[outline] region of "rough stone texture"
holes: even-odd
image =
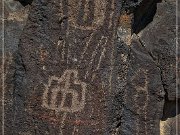
[[[176,18],[176,4],[174,0],[171,0],[167,1],[163,1],[162,3],[158,3],[157,6],[157,10],[153,20],[149,25],[138,34],[142,42],[152,57],[158,68],[159,67],[161,71],[161,78],[165,95],[165,100],[162,120],[160,124],[161,126],[161,134],[164,135],[169,135],[176,134],[176,121],[179,121],[179,116],[180,115],[176,116],[176,88],[178,84],[179,87],[179,81],[176,82],[176,71],[178,71],[179,70],[175,70],[176,66],[176,36],[175,37],[176,29],[176,24],[175,26]],[[178,99],[180,95],[180,94],[177,95]],[[179,110],[177,110],[177,111],[179,115]],[[178,58],[180,56],[178,55],[177,55]],[[179,126],[178,129],[180,128]]]
[[[159,129],[157,128],[159,125],[159,120],[157,119],[160,119],[162,115],[163,99],[163,89],[161,81],[160,70],[156,66],[153,60],[139,40],[137,36],[134,35],[132,40],[132,44],[131,44],[128,62],[127,78],[126,82],[127,82],[125,90],[123,110],[120,129],[119,134],[127,135],[136,134],[140,135],[147,134],[147,135],[152,134],[159,134]]]
[[[177,123],[176,125],[176,121],[178,121],[179,122],[180,118],[180,117],[178,114],[177,116],[166,120],[167,121],[161,121],[160,126],[160,132],[161,130],[160,135],[174,135],[179,134],[180,127],[179,123],[178,125],[176,128]]]
[[[139,34],[144,45],[147,49],[152,55],[154,60],[161,70],[162,74],[162,80],[164,88],[164,89],[167,93],[169,101],[170,100],[175,100],[176,91],[176,70],[174,70],[176,65],[176,38],[175,34],[176,30],[175,27],[176,27],[174,22],[176,22],[175,9],[175,3],[173,2],[161,2],[163,3],[159,3],[157,9],[156,14],[152,23],[150,24]],[[158,33],[158,35],[156,34],[154,33]]]
[[[130,0],[126,1],[112,0],[101,0],[89,1],[89,3],[85,0],[73,0],[68,2],[68,0],[34,0],[30,8],[28,19],[26,21],[28,10],[32,0],[18,0],[27,7],[23,7],[16,2],[6,1],[5,40],[6,55],[5,72],[5,134],[10,135],[57,135],[93,135],[135,135],[170,135],[175,133],[175,91],[175,28],[174,24],[175,20],[175,5],[173,1],[158,3],[160,1],[138,1]],[[23,33],[21,34],[23,26],[24,28]]]
[[[24,8],[19,2],[15,2],[12,0],[9,0],[5,1],[5,46],[6,52],[15,52],[17,49],[21,33],[26,21],[28,14],[28,7]]]
[[[175,26],[176,19],[175,12],[175,1],[171,0],[170,1],[164,2],[158,4],[156,14],[154,18],[152,23],[147,26],[139,35],[142,41],[146,47],[148,51],[152,56],[157,65],[161,70],[161,76],[164,90],[166,94],[165,97],[165,102],[164,106],[163,117],[161,123],[161,134],[165,135],[174,134],[175,134],[175,120],[176,122],[175,115],[178,121],[178,116],[176,116],[176,105],[175,101],[176,93],[176,71],[175,69],[176,63],[175,59],[176,55],[176,49]],[[179,81],[177,79],[177,85],[179,85]],[[156,33],[158,33],[158,37],[157,35]],[[178,113],[179,115],[179,111],[178,109]],[[154,39],[152,40],[149,39]]]
[[[18,106],[15,111],[14,122],[14,129],[12,129],[12,134],[17,134],[21,132],[29,132],[33,134],[99,134],[108,133],[107,129],[108,106],[109,108],[108,96],[111,91],[112,78],[113,62],[113,41],[115,37],[116,30],[120,8],[118,1],[114,3],[105,0],[101,2],[91,3],[90,12],[84,15],[84,6],[87,6],[85,10],[88,10],[88,3],[78,3],[83,5],[81,6],[77,6],[78,1],[72,1],[67,4],[66,1],[34,1],[26,26],[23,33],[19,47],[19,54],[17,58],[15,90],[15,97],[14,102],[15,106]],[[97,10],[93,10],[95,6]]]
[[[6,0],[4,4],[5,14],[4,22],[5,24],[4,28],[5,32],[4,35],[5,42],[4,47],[5,45],[4,59],[5,63],[4,68],[4,72],[2,75],[2,51],[0,53],[0,59],[1,57],[0,65],[1,65],[0,69],[0,73],[1,77],[0,82],[1,83],[0,88],[2,90],[2,76],[3,74],[4,75],[5,85],[4,89],[5,91],[5,96],[4,94],[5,100],[5,107],[4,105],[5,111],[5,118],[4,116],[5,122],[4,120],[5,126],[5,134],[6,134],[10,135],[9,131],[13,125],[13,110],[15,106],[13,106],[13,97],[15,96],[13,91],[14,87],[14,77],[15,67],[14,56],[15,51],[17,51],[19,41],[22,30],[25,25],[26,20],[27,18],[29,7],[24,7],[18,2],[16,2],[12,0]],[[0,13],[1,22],[0,27],[1,27],[0,31],[0,35],[1,39],[2,39],[2,8],[0,8],[1,15]],[[1,121],[2,119],[2,101],[0,107],[0,111]],[[1,90],[0,94],[1,100],[2,98],[2,92]],[[2,128],[0,128],[0,134],[2,134]],[[0,3],[0,7],[2,7],[2,0]],[[2,49],[2,46],[1,46],[0,45],[0,49]],[[2,120],[1,122],[0,126],[1,124],[2,126]],[[2,45],[2,41],[0,43]]]

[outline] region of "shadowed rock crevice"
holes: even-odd
[[[152,22],[154,17],[156,13],[157,7],[157,3],[159,3],[163,0],[148,0],[150,1],[142,0],[129,0],[125,2],[123,2],[123,8],[124,6],[123,10],[128,13],[130,14],[132,13],[134,17],[133,19],[132,28],[132,33],[136,33],[137,34],[142,30],[150,23]]]
[[[167,96],[166,95],[165,102],[163,112],[163,116],[161,120],[164,121],[165,121],[169,118],[172,118],[178,115],[179,113],[180,115],[180,110],[177,108],[176,107],[176,101],[175,100],[173,101],[168,100]],[[178,104],[180,104],[180,100],[178,98]],[[176,114],[176,109],[177,109],[179,110],[177,110],[178,114]]]
[[[168,118],[172,118],[175,117],[180,114],[179,106],[177,109],[176,100],[178,100],[178,104],[180,104],[180,99],[172,100],[169,100],[168,95],[168,89],[167,91],[166,86],[167,84],[163,82],[162,69],[161,71],[161,78],[162,84],[165,94],[164,98],[165,102],[164,100],[163,114],[161,119],[162,121],[166,121]]]
[[[150,23],[152,22],[154,17],[156,13],[157,7],[157,3],[161,2],[161,0],[152,0],[148,1],[144,0],[140,5],[135,8],[134,13],[134,18],[133,29],[133,33],[137,33],[136,34],[140,32],[143,29]]]
[[[24,6],[31,5],[33,1],[34,0],[16,0],[14,1],[18,1]]]

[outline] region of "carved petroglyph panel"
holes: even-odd
[[[54,110],[57,112],[75,112],[83,110],[85,103],[86,84],[78,79],[78,71],[76,70],[66,70],[62,76],[61,77],[61,78],[53,76],[49,78],[48,85],[45,85],[45,90],[42,99],[43,99],[42,106],[43,107],[49,109]],[[72,101],[71,106],[67,106],[66,107],[65,102],[68,97],[68,95],[71,95],[72,98],[71,103]],[[72,89],[72,85],[76,86],[78,85],[80,89],[80,94],[77,92],[79,89],[77,90],[73,89],[74,87]],[[61,99],[60,104],[57,104],[58,100],[58,94],[60,94],[62,95]],[[56,86],[50,87],[53,85],[53,81],[56,81]],[[79,98],[80,97],[82,98]]]
[[[105,19],[105,14],[107,2],[106,0],[100,0],[102,1],[97,0],[91,1],[93,0],[71,0],[73,1],[69,1],[69,21],[70,25],[76,28],[87,30],[94,30],[98,28],[99,26],[103,25],[103,23]]]
[[[100,66],[102,62],[103,57],[104,58],[105,53],[107,46],[106,48],[107,41],[107,37],[102,36],[98,42],[97,46],[95,48],[92,53],[91,57],[90,58],[89,64],[87,70],[85,74],[85,78],[87,78],[89,76],[90,72],[94,72],[98,70],[99,70]],[[97,59],[96,57],[98,54],[99,49],[101,51],[100,54],[101,54]],[[96,63],[92,63],[95,62],[96,59],[98,62],[98,63],[94,64]],[[94,70],[93,68],[94,65]]]

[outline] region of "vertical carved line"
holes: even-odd
[[[81,26],[81,25],[85,26],[89,26],[92,25],[92,24],[94,20],[94,8],[93,10],[94,4],[94,0],[80,0],[79,3],[79,8],[80,6],[78,13],[77,20],[77,24]]]
[[[68,3],[69,0],[60,0],[60,12],[62,12],[61,18],[65,17],[68,19],[64,19],[63,22],[63,27],[60,27],[63,29],[59,32],[62,32],[59,34],[64,36],[62,38],[64,39],[63,48],[63,52],[64,54],[68,54],[69,52],[68,53],[69,49],[69,38],[68,40],[69,34],[69,20],[68,16],[69,17],[68,5],[69,1]],[[68,62],[68,55],[64,55],[63,59]],[[68,69],[68,65],[67,63],[67,67]]]

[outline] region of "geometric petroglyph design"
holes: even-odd
[[[57,112],[71,112],[71,113],[75,112],[80,111],[83,109],[84,109],[85,101],[86,85],[87,84],[79,80],[78,75],[78,71],[76,70],[65,70],[64,74],[61,77],[61,78],[53,76],[50,77],[48,83],[48,85],[45,85],[45,90],[42,99],[42,107],[49,109],[54,110]],[[70,106],[68,106],[64,103],[70,98],[71,98],[70,102],[71,100]],[[61,96],[60,97],[57,95],[61,94]],[[71,95],[69,98],[68,95]],[[60,100],[59,102],[57,101]]]
[[[73,0],[72,1],[68,1],[68,4],[71,9],[67,10],[69,11],[69,17],[70,25],[77,28],[87,30],[93,30],[102,25],[105,19],[106,8],[107,4],[107,0]]]

